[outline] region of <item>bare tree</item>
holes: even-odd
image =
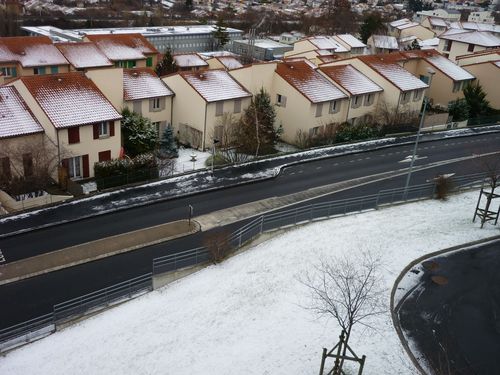
[[[23,141],[15,142],[4,142],[0,150],[0,158],[5,158],[6,162],[9,166],[7,174],[4,172],[0,178],[0,187],[10,193],[15,195],[38,190],[43,190],[51,184],[57,173],[58,160],[57,147],[44,135],[42,136],[29,138]]]
[[[412,111],[404,105],[396,107],[391,106],[382,99],[378,104],[376,112],[376,122],[380,124],[383,131],[387,133],[400,130],[418,127],[418,111]]]
[[[219,263],[226,258],[231,250],[231,246],[229,242],[228,243],[229,233],[225,230],[216,230],[207,233],[203,239],[203,243],[209,252],[210,260],[215,264]]]
[[[313,275],[308,274],[302,282],[311,291],[311,304],[308,308],[320,315],[334,318],[345,333],[345,343],[348,343],[354,325],[361,325],[372,328],[367,321],[368,318],[388,312],[385,302],[386,292],[379,274],[380,260],[372,257],[370,253],[363,253],[361,257],[355,259],[353,256],[344,256],[321,261],[316,267]],[[342,356],[346,355],[347,344],[343,351]],[[343,359],[340,363],[340,370],[343,364]]]
[[[239,151],[240,148],[241,132],[239,128],[239,120],[236,119],[233,114],[225,112],[214,129],[213,139],[219,140],[218,147],[216,150],[216,154],[227,164],[232,164],[247,161],[250,156]]]

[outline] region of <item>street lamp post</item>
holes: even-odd
[[[219,144],[219,140],[214,138],[213,140],[212,151],[211,169],[211,174],[213,177],[214,173],[214,168],[215,150],[215,146],[218,142]]]
[[[414,146],[411,160],[406,181],[404,190],[403,195],[403,201],[407,200],[408,191],[411,177],[414,164],[416,158],[419,140],[425,116],[426,109],[429,101],[428,97],[424,95],[423,104],[423,108],[416,137],[415,145]],[[436,72],[431,68],[427,68],[427,72],[428,72],[430,76],[429,81],[428,88],[430,88],[433,76]]]

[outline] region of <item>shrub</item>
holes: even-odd
[[[435,177],[436,194],[436,198],[441,200],[445,200],[448,196],[452,188],[452,181],[447,177],[442,175]]]
[[[210,260],[215,264],[219,263],[226,258],[229,254],[232,248],[229,242],[228,243],[229,233],[224,230],[219,230],[217,231],[210,232],[205,235],[203,242],[209,253]]]
[[[103,189],[135,182],[158,178],[159,174],[155,156],[152,154],[143,154],[131,159],[115,159],[102,162],[98,162],[94,164],[94,171],[98,189]]]
[[[351,125],[347,123],[342,123],[337,129],[335,136],[335,142],[338,143],[343,142],[347,142],[372,138],[376,137],[379,133],[378,129],[373,125],[368,124],[364,123],[360,123],[355,125]]]

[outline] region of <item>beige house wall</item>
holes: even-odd
[[[203,138],[204,142],[204,148],[206,149],[211,148],[215,132],[215,127],[221,125],[224,119],[224,115],[233,117],[232,118],[235,122],[239,121],[246,108],[250,105],[251,101],[250,97],[246,98],[241,98],[241,111],[238,113],[234,113],[235,100],[227,100],[223,101],[223,115],[219,116],[216,116],[216,102],[207,103],[207,110],[206,131]]]
[[[453,41],[451,47],[450,51],[444,51],[446,40],[444,39],[440,39],[438,47],[438,51],[446,56],[451,60],[455,62],[457,56],[466,55],[470,54],[474,52],[482,51],[486,49],[485,47],[477,45],[474,46],[474,50],[470,52],[468,50],[469,43],[464,43],[457,41]]]
[[[398,37],[402,38],[410,36],[415,36],[421,40],[424,40],[434,38],[435,34],[434,32],[420,25],[404,29],[400,31],[400,36]]]
[[[465,69],[475,76],[478,81],[487,95],[486,99],[489,101],[491,106],[496,109],[500,109],[500,68],[489,62],[485,62],[485,63],[463,66],[464,70]]]
[[[465,57],[456,60],[457,64],[460,66],[482,63],[483,62],[500,60],[500,52],[491,53],[487,53],[485,52],[484,54],[476,55],[471,54]]]
[[[242,85],[248,91],[255,95],[263,88],[266,92],[271,93],[272,85],[274,75],[277,65],[276,63],[264,63],[262,64],[256,64],[246,67],[229,71],[228,73]]]
[[[0,67],[5,68],[5,67],[12,68],[16,68],[16,73],[17,73],[16,77],[3,77],[6,84],[22,76],[30,76],[34,75],[34,67],[23,67],[18,63],[4,63],[0,65]],[[62,65],[53,65],[58,67],[58,73],[66,73],[70,71],[70,66],[66,64]],[[51,74],[51,66],[45,66],[46,71],[45,75]]]
[[[162,79],[172,91],[176,93],[173,99],[172,114],[174,132],[175,132],[182,143],[187,141],[181,136],[181,126],[189,126],[204,134],[204,128],[206,112],[206,101],[178,74],[168,76],[162,78]],[[198,144],[192,144],[193,147],[201,147],[202,143]]]
[[[217,59],[213,57],[205,61],[208,63],[208,69],[226,69],[226,67]]]
[[[293,44],[293,49],[294,50],[285,52],[284,55],[285,58],[291,55],[294,55],[298,53],[303,52],[309,51],[318,49],[317,48],[317,47],[308,40],[300,40],[302,41],[298,41]]]
[[[131,111],[137,110],[138,105],[133,103],[140,103],[140,114],[144,117],[148,118],[152,123],[160,122],[159,134],[160,138],[166,127],[172,123],[172,106],[173,96],[166,97],[162,97],[161,99],[164,103],[163,110],[150,110],[151,106],[149,101],[153,100],[149,98],[141,100],[135,101],[123,101],[123,108],[127,108]]]
[[[363,121],[367,119],[375,119],[376,113],[379,103],[379,99],[381,95],[380,91],[375,93],[371,93],[371,104],[367,104],[368,94],[359,95],[361,102],[358,108],[353,108],[353,104],[354,96],[349,98],[349,108],[347,116],[347,121],[351,121],[356,118],[355,122]]]
[[[323,103],[322,116],[316,117],[317,104],[311,103],[307,98],[297,91],[282,78],[276,74],[273,80],[273,87],[271,101],[275,106],[277,116],[276,121],[276,126],[282,126],[283,132],[281,137],[284,141],[292,144],[297,142],[297,135],[299,131],[308,135],[311,129],[333,123],[340,123],[346,120],[348,99],[339,100],[340,109],[338,113],[334,114],[329,114],[329,102]],[[286,107],[276,105],[278,93],[286,97]]]
[[[89,70],[85,74],[86,76],[94,82],[94,83],[104,95],[112,104],[118,112],[121,112],[123,105],[123,68],[106,68],[102,69]]]

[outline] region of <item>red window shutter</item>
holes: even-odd
[[[89,177],[89,158],[88,154],[86,155],[82,155],[82,161],[83,177],[85,178]]]
[[[111,151],[109,150],[105,151],[103,151],[98,153],[99,162],[111,160]]]
[[[68,143],[71,144],[78,143],[80,142],[79,131],[79,127],[72,127],[67,129],[68,133]]]
[[[97,124],[93,124],[93,139],[98,139],[99,137],[99,125]]]
[[[114,121],[110,121],[109,124],[109,129],[110,137],[114,136],[115,134],[115,125]]]

